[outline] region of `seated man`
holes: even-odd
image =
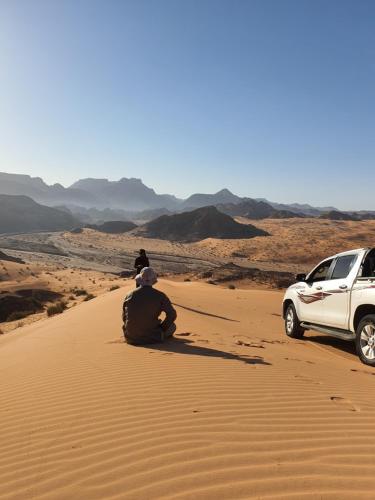
[[[153,285],[157,282],[157,278],[156,274],[152,268],[148,267],[142,269],[141,273],[135,278],[140,287],[130,292],[125,298],[123,306],[123,329],[125,340],[128,344],[139,345],[162,342],[173,335],[176,329],[174,322],[177,316],[176,312],[167,296],[162,292],[153,288]],[[167,317],[162,322],[159,317],[163,311]]]

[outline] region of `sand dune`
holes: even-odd
[[[178,339],[168,344],[150,347],[135,347],[122,344],[120,314],[122,298],[129,286],[82,304],[58,316],[19,329],[17,333],[0,337],[0,368],[2,381],[0,391],[0,499],[135,499],[156,498],[207,499],[260,498],[333,499],[372,498],[375,485],[374,372],[359,363],[350,346],[310,333],[304,341],[289,340],[283,335],[280,314],[281,292],[222,289],[203,284],[162,282],[158,286],[168,293],[178,308]]]
[[[195,244],[218,258],[226,260],[230,259],[237,263],[244,264],[244,260],[248,260],[257,265],[267,263],[274,268],[298,272],[306,271],[328,256],[347,250],[355,248],[370,247],[374,246],[375,230],[375,220],[370,220],[358,222],[328,220],[312,218],[296,219],[274,219],[254,220],[239,217],[235,219],[245,224],[249,223],[269,233],[271,236],[264,238],[255,238],[235,241],[208,239]]]

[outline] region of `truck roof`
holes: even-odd
[[[369,250],[371,250],[371,247],[365,247],[363,248],[355,249],[343,252],[341,252],[330,257],[327,258],[336,258],[340,256],[350,255],[357,254],[364,252],[366,252]]]

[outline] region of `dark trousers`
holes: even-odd
[[[133,345],[146,345],[156,343],[161,343],[173,337],[173,336],[176,331],[176,326],[174,322],[168,329],[167,331],[162,330],[162,328],[158,328],[154,331],[150,333],[150,335],[144,338],[134,339],[128,338],[126,335],[125,328],[123,327],[124,336],[127,343]]]

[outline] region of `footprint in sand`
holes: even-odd
[[[298,374],[293,377],[303,381],[307,382],[312,383],[315,385],[322,385],[322,383],[321,381],[317,381],[311,378],[307,377],[303,375]]]
[[[262,345],[249,342],[247,342],[240,340],[236,340],[235,344],[236,343],[238,345],[247,347],[251,347],[264,349],[264,346]]]
[[[366,371],[365,370],[351,369],[350,371],[354,372],[361,373],[368,375],[375,375],[375,373]]]
[[[278,340],[270,340],[262,339],[261,341],[262,343],[275,344],[288,344],[289,342],[290,341]]]
[[[310,364],[314,364],[316,363],[308,360],[303,360],[296,358],[290,358],[286,357],[283,359],[290,361],[304,362]]]
[[[338,396],[331,396],[330,399],[332,401],[336,404],[345,408],[349,410],[350,411],[358,412],[360,411],[360,407],[355,405],[348,399]]]

